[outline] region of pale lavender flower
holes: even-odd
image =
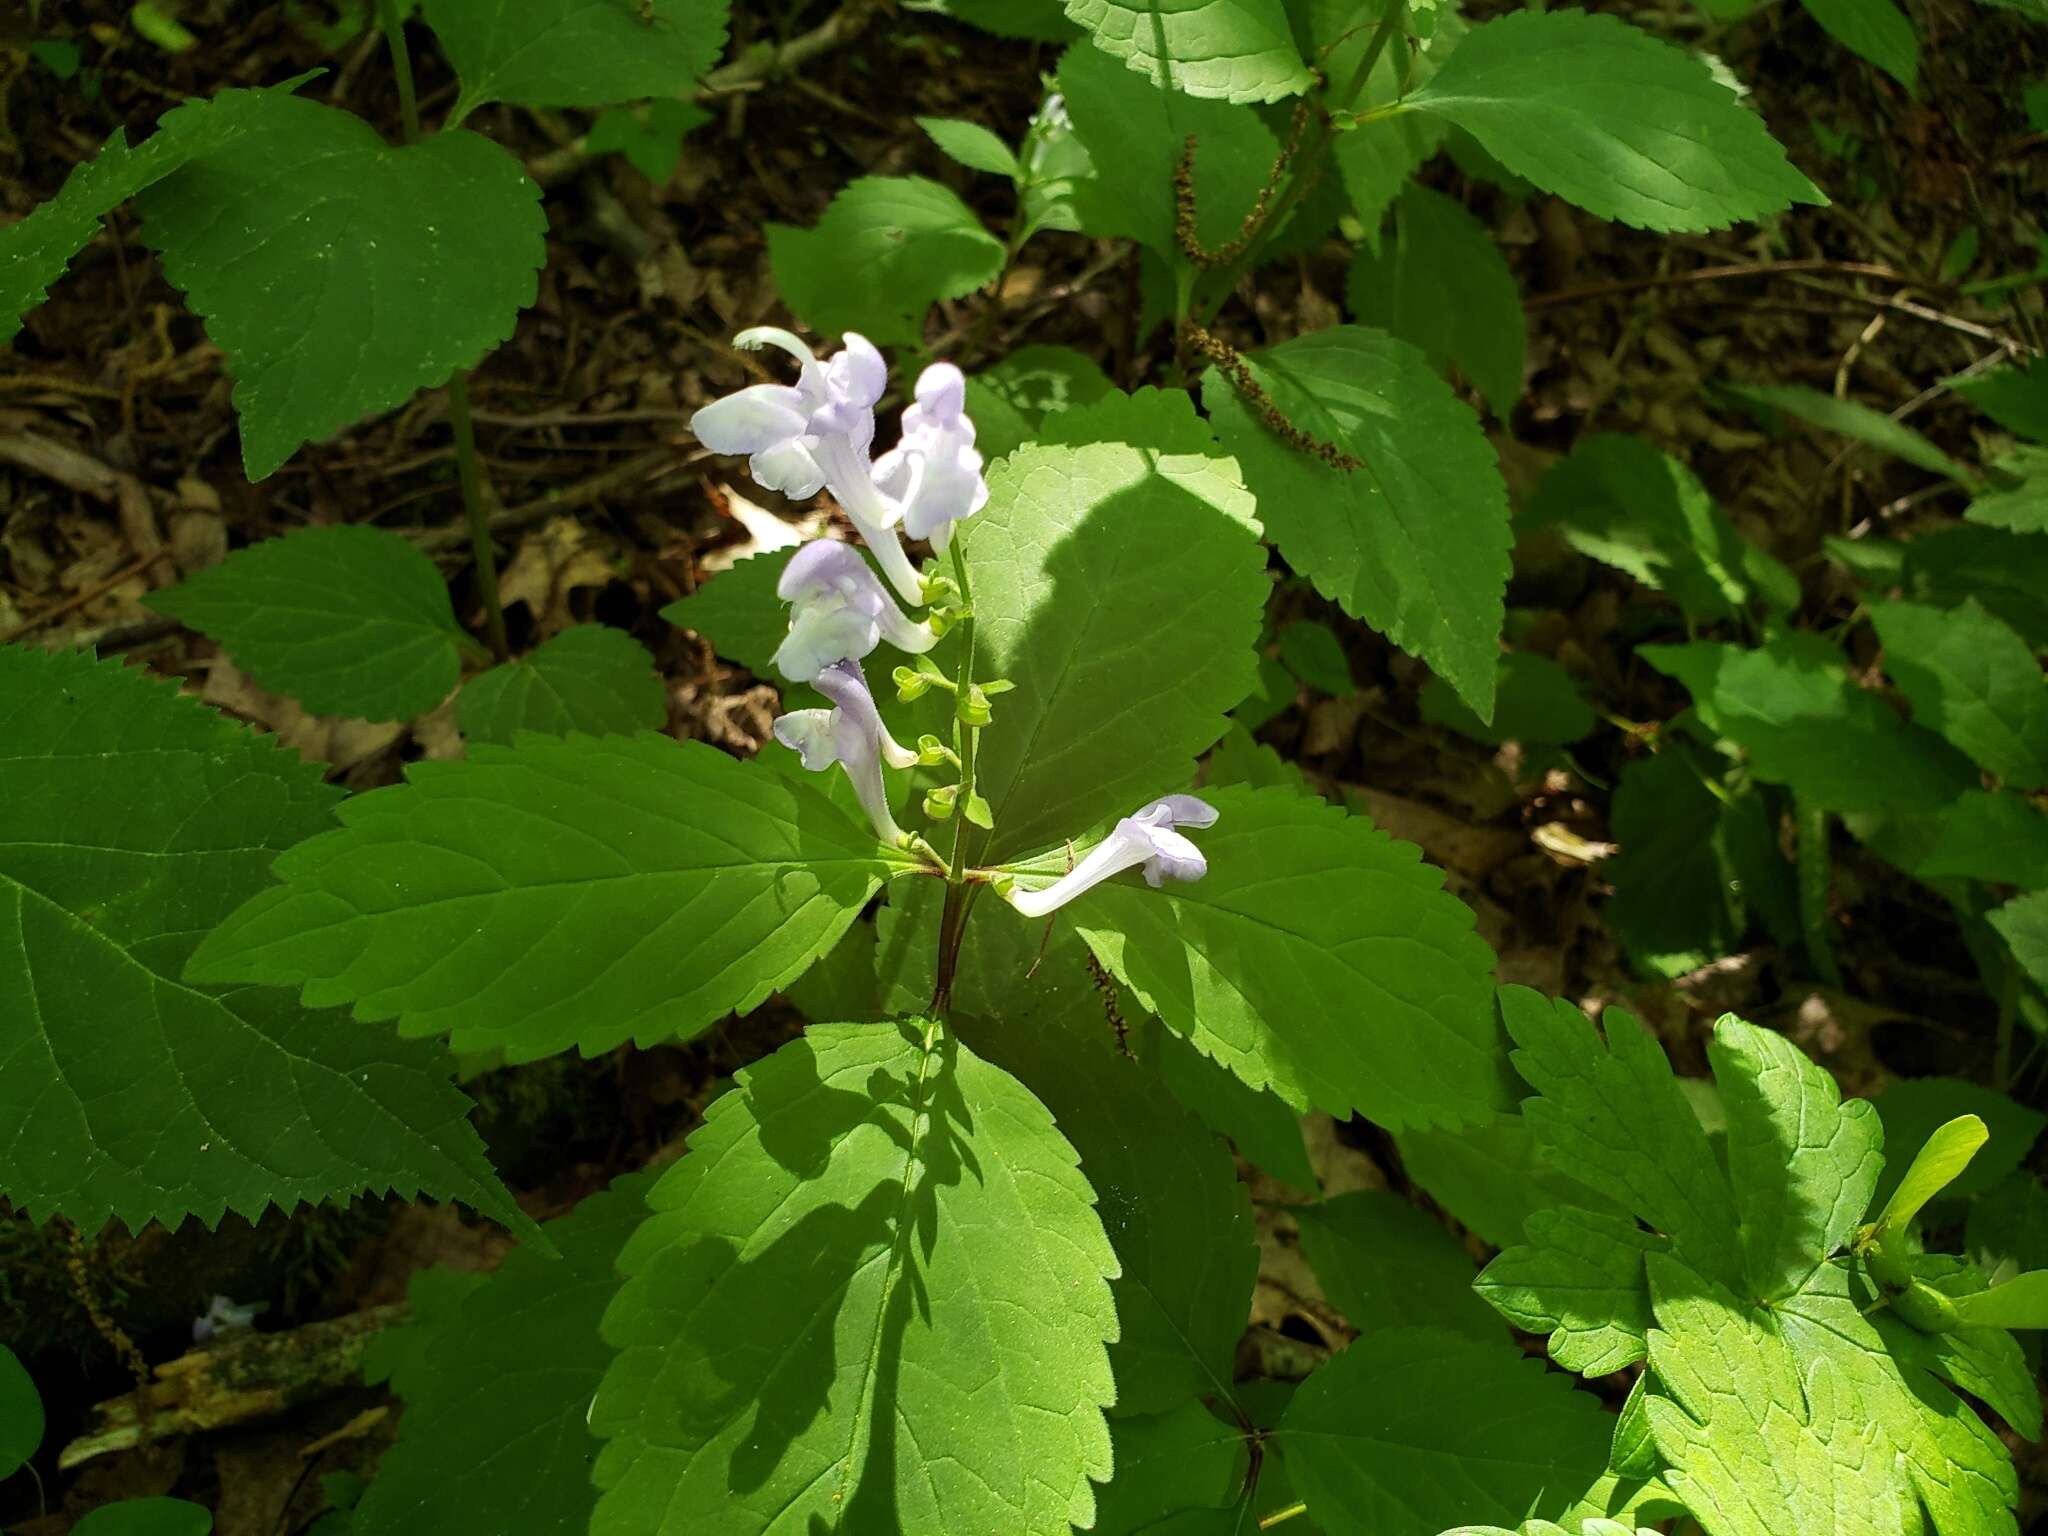
[[[776,719],[772,728],[778,741],[799,753],[804,768],[814,772],[826,771],[836,762],[845,769],[858,800],[882,841],[901,846],[907,841],[889,809],[882,765],[904,770],[918,763],[917,753],[896,743],[883,723],[857,661],[843,660],[818,672],[813,683],[832,704],[833,708],[797,710]]]
[[[975,513],[987,502],[989,491],[982,474],[983,457],[975,448],[975,427],[965,413],[966,379],[959,369],[948,362],[926,367],[916,384],[915,403],[904,410],[900,443],[874,464],[874,480],[900,510],[903,529],[911,538],[928,539],[939,549],[945,549],[952,523]]]
[[[1154,801],[1123,820],[1070,871],[1052,885],[1029,893],[1010,888],[1005,899],[1026,917],[1043,917],[1121,871],[1142,865],[1146,883],[1157,889],[1165,878],[1186,881],[1198,880],[1207,872],[1206,858],[1194,843],[1174,829],[1180,826],[1207,828],[1215,823],[1218,813],[1205,802],[1191,795],[1173,794]]]
[[[194,1319],[191,1326],[191,1335],[195,1343],[206,1343],[221,1332],[250,1328],[257,1313],[264,1308],[265,1303],[255,1303],[245,1306],[237,1304],[224,1295],[213,1295],[210,1300],[208,1312]]]
[[[938,638],[929,624],[911,622],[854,547],[831,539],[817,539],[803,546],[792,556],[777,587],[778,596],[792,604],[789,634],[775,653],[775,666],[792,681],[807,682],[837,661],[865,659],[883,639],[906,653],[920,654],[932,648]]]
[[[896,528],[901,512],[875,485],[870,454],[875,427],[874,406],[887,387],[887,366],[878,350],[858,333],[845,333],[843,350],[822,363],[801,339],[781,328],[759,327],[738,334],[734,345],[748,350],[770,345],[788,353],[800,363],[797,386],[752,385],[700,409],[691,417],[691,431],[714,452],[750,455],[750,469],[757,482],[798,501],[828,488],[873,551],[885,574],[907,603],[923,603],[923,580],[904,552]]]

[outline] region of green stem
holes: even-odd
[[[496,563],[468,399],[468,370],[457,370],[447,385],[451,424],[455,438],[460,483],[469,525],[474,561],[486,615],[488,641],[495,660],[501,664],[509,660],[511,655],[499,593]]]
[[[1256,233],[1236,259],[1228,264],[1200,306],[1199,323],[1206,329],[1244,275],[1255,267],[1265,248],[1312,186],[1336,136],[1329,112],[1348,109],[1369,80],[1372,71],[1397,32],[1405,31],[1407,0],[1389,0],[1388,10],[1376,27],[1359,61],[1344,85],[1335,94],[1327,94],[1307,142],[1300,147],[1289,166],[1287,183],[1274,198]]]
[[[499,592],[495,555],[491,539],[469,405],[467,370],[457,370],[447,385],[450,415],[456,443],[459,478],[470,530],[475,564],[486,613],[488,639],[493,656],[501,664],[511,657]],[[413,145],[420,139],[420,124],[414,81],[397,0],[379,0],[380,18],[392,59],[400,98],[405,143]]]
[[[955,836],[947,890],[941,917],[933,1013],[942,1016],[948,1008],[972,885],[967,881],[968,845],[972,833],[966,811],[975,790],[976,747],[979,728],[960,717],[967,705],[974,679],[975,653],[975,625],[970,584],[959,531],[955,530],[950,546],[951,563],[965,613],[959,626],[964,642],[955,698],[955,749],[960,759],[961,775],[954,808]]]
[[[1310,1508],[1306,1502],[1299,1502],[1274,1512],[1259,1520],[1258,1525],[1261,1530],[1270,1529],[1308,1513]]]
[[[2007,954],[2002,965],[1998,995],[1997,1029],[1993,1069],[1993,1087],[2002,1094],[2008,1092],[2012,1082],[2012,1056],[2019,997],[2019,971],[2011,956]]]
[[[1827,811],[1804,796],[1794,794],[1794,808],[1797,844],[1796,859],[1800,921],[1808,958],[1817,977],[1829,988],[1840,989],[1844,981],[1832,951],[1828,930],[1828,911],[1832,880]]]
[[[379,0],[382,25],[391,54],[399,93],[405,143],[409,145],[418,142],[421,132],[414,81],[399,8],[397,0]]]

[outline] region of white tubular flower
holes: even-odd
[[[749,351],[768,345],[788,353],[800,364],[797,386],[753,385],[704,407],[692,416],[690,430],[713,452],[747,454],[755,481],[798,501],[828,488],[873,550],[885,574],[908,603],[923,602],[922,579],[902,549],[895,528],[901,514],[874,484],[870,454],[875,429],[874,406],[887,388],[887,366],[879,351],[858,333],[845,333],[843,350],[822,362],[800,338],[777,327],[756,327],[738,334],[734,345]]]
[[[1191,795],[1177,794],[1160,798],[1118,822],[1110,834],[1097,844],[1074,869],[1048,887],[1032,892],[1006,891],[1006,900],[1024,916],[1034,918],[1047,915],[1121,871],[1142,865],[1147,884],[1157,889],[1166,877],[1186,882],[1200,879],[1207,871],[1206,860],[1198,846],[1174,829],[1181,826],[1205,828],[1214,824],[1219,814],[1207,803]]]
[[[899,445],[874,463],[874,478],[883,491],[900,509],[903,529],[911,538],[928,539],[941,551],[946,547],[952,523],[975,513],[987,502],[989,491],[982,474],[983,456],[975,449],[975,427],[965,413],[966,378],[955,365],[940,362],[925,369],[915,387],[915,403],[904,411]]]
[[[801,547],[790,560],[777,587],[778,596],[793,605],[789,633],[773,658],[778,669],[792,681],[807,682],[838,661],[864,659],[883,640],[912,655],[930,650],[938,638],[928,623],[912,623],[852,545],[821,538]]]
[[[845,769],[858,800],[882,842],[901,847],[907,840],[890,812],[882,770],[884,764],[901,770],[917,764],[918,755],[894,742],[881,719],[857,661],[844,660],[822,670],[813,681],[835,707],[794,711],[774,721],[775,738],[799,754],[804,768],[814,772],[826,771],[836,762]]]

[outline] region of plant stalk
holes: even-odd
[[[456,370],[447,386],[450,416],[455,438],[459,478],[470,531],[477,580],[485,608],[488,644],[496,661],[502,665],[511,655],[499,593],[498,574],[468,398],[468,370]]]
[[[968,905],[974,889],[967,880],[968,846],[971,833],[967,812],[975,787],[975,757],[979,727],[963,721],[959,712],[966,707],[974,680],[975,654],[975,624],[970,584],[963,549],[964,540],[956,529],[950,544],[951,563],[965,613],[959,625],[964,645],[955,698],[955,749],[960,759],[961,775],[954,809],[955,836],[940,929],[935,988],[931,1012],[942,1017],[948,1010]]]
[[[1795,794],[1796,864],[1800,922],[1807,956],[1817,978],[1829,988],[1839,990],[1844,982],[1834,955],[1828,933],[1828,912],[1832,881],[1827,811],[1804,796]]]
[[[404,142],[409,145],[419,142],[421,131],[414,80],[397,0],[379,0],[381,22],[392,57],[395,77],[400,97]]]
[[[1256,234],[1234,260],[1227,264],[1199,308],[1198,323],[1206,329],[1244,275],[1254,268],[1267,245],[1311,187],[1336,137],[1329,111],[1349,109],[1369,79],[1372,71],[1397,32],[1405,31],[1407,0],[1389,0],[1388,10],[1376,27],[1350,77],[1334,95],[1325,93],[1323,109],[1288,169],[1288,181],[1274,198]]]

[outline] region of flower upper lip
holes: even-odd
[[[1185,882],[1200,879],[1207,871],[1206,859],[1197,845],[1175,829],[1181,826],[1204,828],[1214,825],[1219,813],[1205,801],[1188,794],[1172,794],[1158,798],[1122,820],[1074,868],[1051,885],[1029,893],[1012,887],[1004,893],[1012,906],[1026,917],[1045,916],[1125,869],[1142,866],[1147,883],[1157,889],[1167,877]]]

